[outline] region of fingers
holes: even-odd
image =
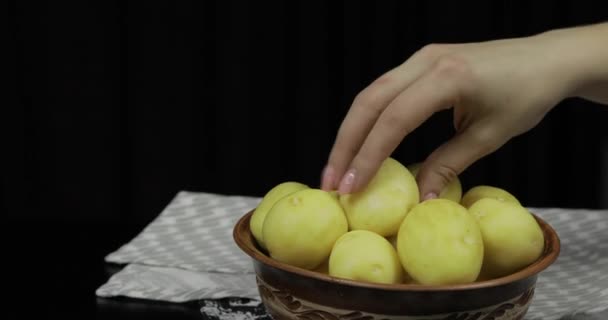
[[[432,71],[420,78],[394,99],[380,116],[357,154],[354,158],[349,169],[341,182],[338,190],[340,194],[356,192],[367,185],[382,163],[394,150],[404,138],[437,111],[451,106],[458,96],[459,87],[455,77],[447,76],[442,72]]]
[[[354,101],[339,130],[326,167],[323,174],[322,181],[322,189],[327,190],[335,189],[346,168],[354,156],[358,151],[365,138],[382,112],[386,107],[409,83],[409,79],[403,75],[404,71],[398,68],[390,71],[375,81],[358,95]]]
[[[352,181],[353,175],[345,175],[346,170],[359,150],[378,119],[391,101],[426,71],[441,49],[433,47],[424,49],[414,55],[403,64],[380,77],[358,95],[352,105],[341,126],[329,157],[328,163],[322,175],[321,189],[330,190],[337,188],[344,175],[349,177],[346,181]]]
[[[436,198],[447,184],[473,163],[497,149],[506,142],[506,139],[502,139],[495,129],[489,126],[483,127],[478,126],[467,128],[467,129],[439,147],[425,160],[417,176],[420,192],[421,199],[426,200]]]

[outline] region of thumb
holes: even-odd
[[[425,200],[436,198],[447,184],[461,173],[468,167],[476,161],[499,148],[503,144],[492,129],[476,129],[471,127],[466,130],[458,134],[435,150],[424,162],[417,177],[420,191],[420,199]]]

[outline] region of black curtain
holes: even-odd
[[[604,1],[282,1],[67,1],[45,2],[17,1],[10,3],[7,69],[8,85],[2,108],[3,169],[2,212],[11,219],[149,222],[179,190],[187,190],[262,196],[271,186],[286,180],[296,180],[316,186],[339,124],[356,93],[379,75],[398,64],[426,44],[436,42],[463,42],[529,35],[551,29],[608,20],[608,2]],[[578,99],[569,99],[553,110],[537,128],[511,141],[496,153],[480,161],[462,175],[463,185],[490,184],[509,189],[528,206],[605,208],[608,192],[602,177],[606,176],[608,108]],[[394,156],[404,163],[419,161],[453,133],[450,113],[438,114],[403,142]]]

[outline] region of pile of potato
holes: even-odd
[[[544,247],[543,232],[534,218],[508,191],[488,186],[476,186],[463,195],[460,181],[456,178],[440,193],[439,198],[420,202],[418,187],[415,178],[419,165],[415,164],[407,168],[391,157],[384,162],[376,175],[365,189],[357,193],[344,195],[311,188],[298,182],[285,182],[270,190],[256,209],[250,221],[250,228],[258,244],[275,260],[305,269],[326,273],[332,276],[359,281],[391,284],[400,283],[415,283],[429,285],[462,284],[504,276],[520,270],[538,259]]]

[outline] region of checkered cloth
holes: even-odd
[[[258,204],[260,199],[240,196],[227,196],[205,193],[180,192],[162,213],[134,239],[106,257],[106,262],[128,264],[124,269],[112,276],[107,283],[98,288],[97,295],[101,297],[123,296],[175,302],[232,297],[259,299],[250,259],[235,245],[232,236],[232,228],[239,218]],[[608,236],[608,210],[583,210],[530,208],[530,210],[541,217],[556,229],[561,238],[562,250],[559,259],[539,277],[534,299],[526,319],[576,319],[575,315],[581,313],[589,314],[581,319],[608,319]]]

